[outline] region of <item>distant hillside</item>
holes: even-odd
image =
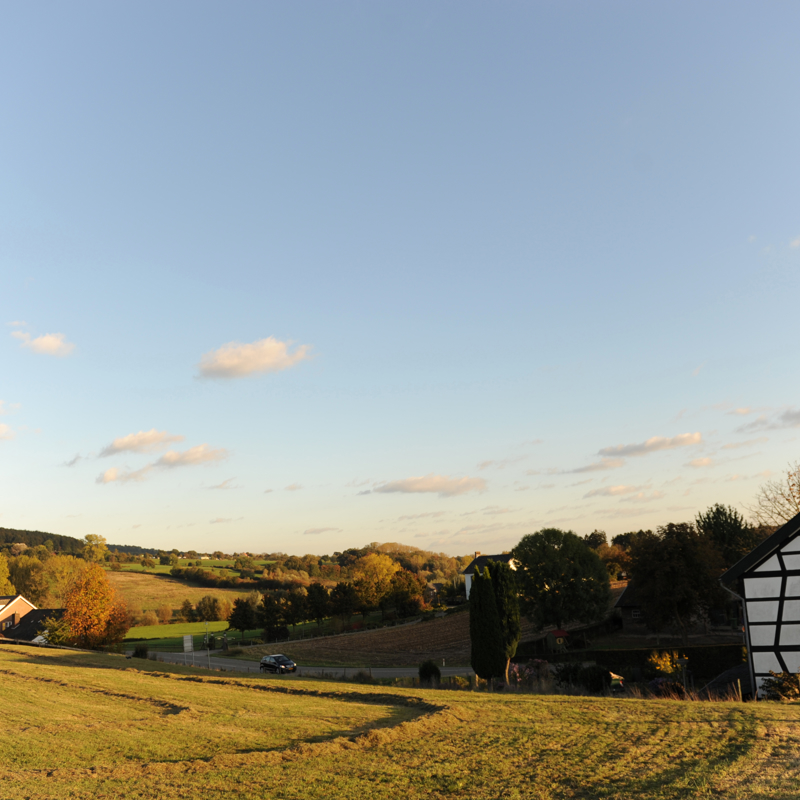
[[[23,543],[31,547],[44,544],[48,541],[52,542],[53,551],[71,554],[81,553],[84,545],[82,540],[73,537],[38,531],[30,531],[4,528],[0,528],[0,547],[16,543]]]
[[[52,542],[53,551],[68,554],[81,554],[84,544],[82,540],[73,537],[45,532],[0,528],[0,548],[15,543],[23,543],[31,547],[44,544],[48,541]],[[151,548],[144,548],[133,545],[122,545],[108,544],[109,550],[134,555],[158,555],[159,550]]]

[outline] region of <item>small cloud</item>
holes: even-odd
[[[21,404],[17,403],[13,404],[8,404],[4,401],[0,399],[0,415],[7,414],[16,411],[21,408]]]
[[[482,492],[486,490],[486,480],[479,478],[454,478],[444,475],[429,474],[425,476],[415,477],[389,482],[373,489],[377,493],[438,493],[440,497],[460,495],[474,491]]]
[[[272,489],[266,489],[262,492],[266,494],[271,493],[275,490]]]
[[[752,432],[762,430],[774,430],[800,427],[800,410],[788,409],[782,412],[774,414],[770,416],[764,414],[760,415],[757,419],[738,428],[736,432]]]
[[[112,467],[97,477],[96,483],[101,484],[117,483],[140,482],[146,479],[153,470],[168,469],[218,462],[228,457],[228,452],[224,448],[212,449],[205,443],[182,452],[169,451],[156,461],[134,471]]]
[[[172,435],[165,431],[158,431],[154,428],[148,431],[141,431],[117,438],[100,452],[99,457],[106,457],[123,452],[134,452],[141,453],[152,452],[162,449],[171,443],[183,441],[185,437],[180,435]]]
[[[131,529],[136,529],[142,526],[140,525],[142,524],[135,524],[131,526],[133,528]]]
[[[737,443],[730,443],[722,446],[721,450],[730,450],[753,446],[763,443],[769,440],[769,437],[760,437]]]
[[[698,432],[681,434],[671,438],[663,437],[653,437],[642,443],[608,447],[599,451],[598,455],[612,457],[619,457],[626,456],[630,457],[643,456],[655,452],[700,444],[703,436]]]
[[[514,491],[521,492],[526,491],[530,489],[530,485],[523,485],[514,489]]]
[[[790,247],[793,248],[800,248],[800,237],[796,238],[790,242]]]
[[[750,407],[740,407],[727,412],[726,413],[730,415],[743,416],[749,415],[755,411]]]
[[[209,521],[210,524],[223,524],[230,523],[236,520],[232,518],[222,518],[218,517]]]
[[[589,479],[585,479],[577,482],[575,483],[569,484],[569,487],[573,487],[587,484],[588,483],[593,481],[594,479],[590,478]]]
[[[398,522],[401,521],[406,521],[419,519],[426,518],[437,518],[442,516],[447,513],[443,511],[436,511],[434,512],[426,512],[418,514],[410,515],[404,515],[398,518]]]
[[[754,235],[750,235],[748,238],[748,242],[750,243],[754,243],[756,240],[756,236]]]
[[[705,361],[704,363],[698,366],[692,371],[692,375],[695,376],[699,375],[699,374],[705,366]]]
[[[664,497],[664,493],[657,490],[655,490],[650,493],[644,492],[640,492],[621,498],[620,502],[631,503],[644,503],[656,501]]]
[[[370,484],[370,479],[359,481],[358,479],[354,479],[351,481],[344,485],[349,488],[356,488]]]
[[[292,491],[290,492],[298,491],[303,489],[302,485],[298,483],[293,483],[283,488],[287,491]]]
[[[211,449],[206,442],[183,452],[173,451],[168,451],[151,466],[156,467],[171,468],[196,465],[224,460],[228,457],[228,451],[223,448]]]
[[[618,485],[616,486],[607,486],[592,490],[585,494],[583,497],[585,499],[593,497],[601,497],[605,496],[616,497],[639,492],[641,487],[622,485]]]
[[[301,345],[290,351],[291,342],[283,342],[271,337],[250,343],[231,342],[218,349],[204,354],[198,366],[200,378],[239,378],[254,374],[275,372],[285,370],[310,357],[308,345]]]
[[[368,489],[369,490],[364,490],[357,493],[357,496],[362,496],[372,494],[372,490]]]
[[[207,487],[211,490],[226,490],[238,488],[242,488],[237,486],[233,485],[235,478],[231,478],[223,481],[219,484],[213,486]]]
[[[13,439],[15,434],[9,426],[5,424],[0,424],[0,440],[8,440]]]
[[[6,325],[10,327],[26,327],[28,326],[27,322],[23,321],[10,321],[12,322],[7,322]]]
[[[113,483],[117,483],[140,482],[146,479],[147,475],[152,468],[152,465],[148,465],[143,468],[135,471],[131,471],[114,467],[108,469],[96,478],[96,483],[101,485]]]
[[[81,454],[76,454],[70,461],[64,462],[63,466],[68,467],[72,467],[76,465],[82,458]]]
[[[616,458],[603,458],[601,461],[571,470],[568,470],[566,474],[574,474],[610,470],[622,467],[625,463],[624,459]]]
[[[714,465],[713,459],[709,457],[704,457],[691,460],[686,466],[697,468],[704,468],[709,467]]]
[[[34,338],[27,332],[16,330],[11,333],[11,336],[21,341],[21,346],[39,354],[43,354],[61,357],[69,355],[73,351],[75,344],[66,341],[65,334],[61,333],[47,334]]]
[[[342,530],[340,528],[330,527],[321,527],[319,528],[312,528],[306,529],[303,533],[303,535],[318,535],[327,532],[339,532]]]
[[[498,460],[489,460],[481,462],[476,466],[480,471],[490,467],[501,470],[508,466],[519,462],[528,457],[526,455]]]

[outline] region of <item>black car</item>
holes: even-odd
[[[260,668],[261,672],[271,672],[281,674],[293,672],[297,670],[297,664],[284,655],[280,654],[265,656],[261,659]]]

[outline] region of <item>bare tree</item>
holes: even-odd
[[[760,487],[752,506],[746,507],[758,525],[767,526],[781,526],[800,512],[800,461],[789,465],[785,474],[781,479],[768,481]]]

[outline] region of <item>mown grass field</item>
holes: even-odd
[[[226,597],[231,601],[247,594],[233,589],[197,587],[164,575],[128,571],[113,572],[109,570],[106,574],[127,604],[147,610],[154,610],[163,605],[176,609],[187,599],[194,604],[204,596],[210,595],[221,598]]]
[[[0,798],[196,798],[200,797],[375,800],[382,799],[595,798],[721,798],[761,800],[796,797],[800,788],[800,707],[774,704],[703,703],[397,689],[298,679],[233,676],[112,656],[2,646],[0,652],[4,691],[3,724],[0,729]]]

